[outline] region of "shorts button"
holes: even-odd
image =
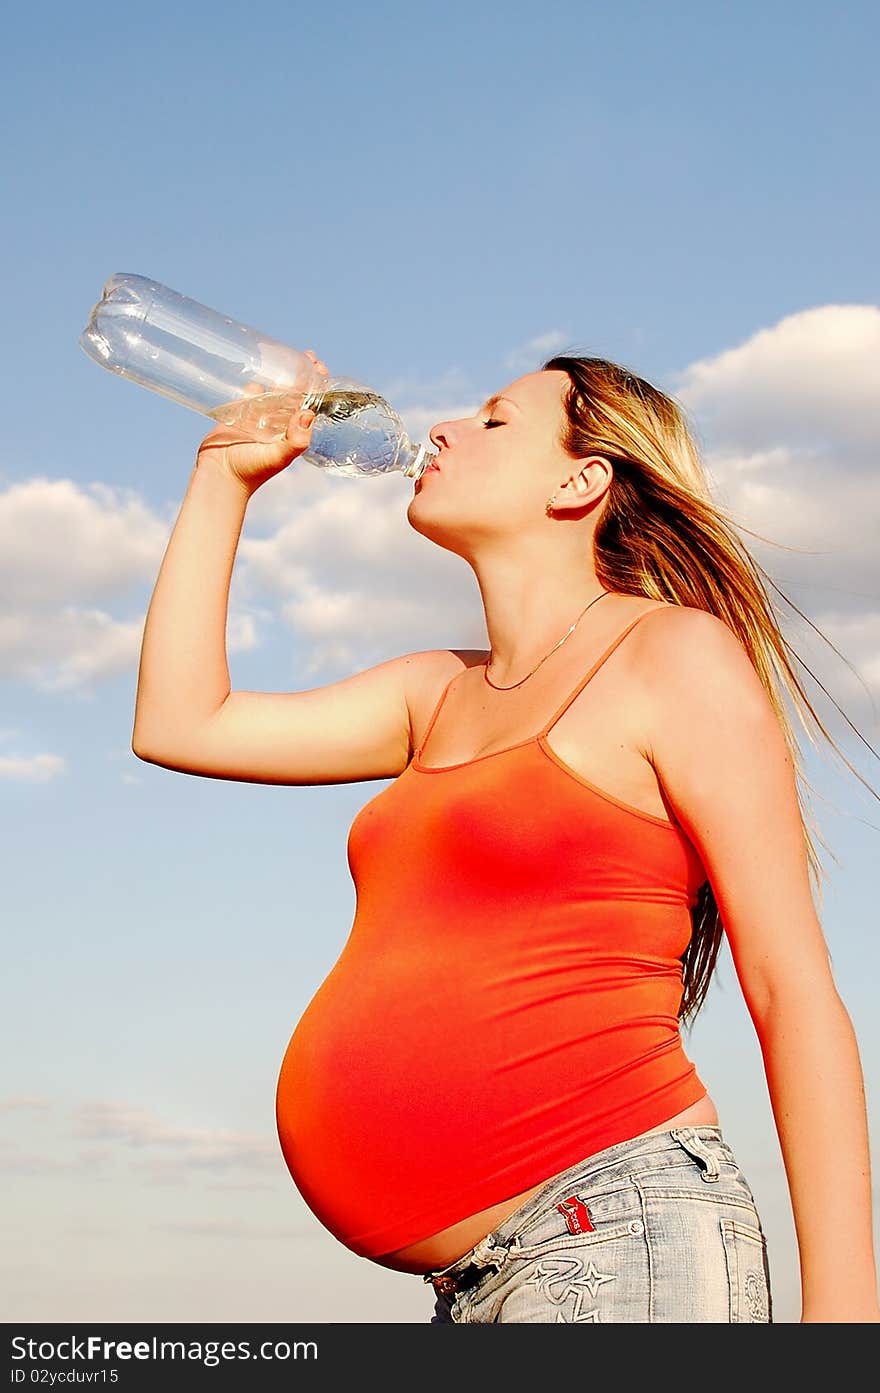
[[[634,1220],[629,1223],[629,1231],[635,1234],[643,1233],[644,1227],[643,1222],[639,1220]]]

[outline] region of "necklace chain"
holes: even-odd
[[[492,681],[488,674],[488,669],[492,659],[492,654],[486,662],[483,671],[484,679],[493,689],[501,691],[508,691],[520,686],[534,674],[538,669],[568,638],[589,608],[606,594],[611,593],[603,590],[600,594],[593,598],[581,612],[564,635],[536,665],[532,670],[516,683],[506,686],[500,686]]]

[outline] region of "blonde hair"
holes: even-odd
[[[599,358],[560,354],[544,362],[541,369],[567,372],[571,383],[564,396],[566,423],[561,444],[574,459],[595,453],[608,457],[614,466],[605,506],[594,535],[594,561],[597,577],[607,589],[706,610],[724,621],[741,641],[773,705],[793,761],[809,872],[818,907],[822,905],[822,869],[815,842],[828,849],[813,821],[801,755],[786,697],[811,740],[810,718],[860,781],[865,782],[839,749],[810,702],[788,656],[793,651],[783,635],[765,581],[799,613],[749,551],[737,533],[748,530],[728,516],[713,498],[695,439],[682,405],[618,363]],[[709,880],[705,881],[692,910],[692,936],[682,957],[683,991],[679,1017],[691,1025],[706,997],[723,937],[723,923]]]

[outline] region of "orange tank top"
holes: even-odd
[[[433,713],[421,745],[404,771],[358,812],[350,828],[347,859],[356,890],[355,919],[339,958],[304,1012],[289,1042],[278,1077],[276,1115],[281,1150],[296,1186],[313,1213],[340,1242],[360,1256],[373,1259],[403,1248],[544,1181],[597,1151],[650,1129],[701,1098],[706,1091],[683,1049],[677,1021],[682,992],[681,956],[691,936],[690,911],[706,873],[688,838],[674,822],[634,809],[588,782],[558,758],[546,739],[552,727],[645,611],[624,628],[536,737],[462,763],[428,768],[420,760],[450,683]]]

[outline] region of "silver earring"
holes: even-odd
[[[545,512],[547,516],[551,516],[556,500],[556,496],[554,493],[547,501],[545,508]]]

